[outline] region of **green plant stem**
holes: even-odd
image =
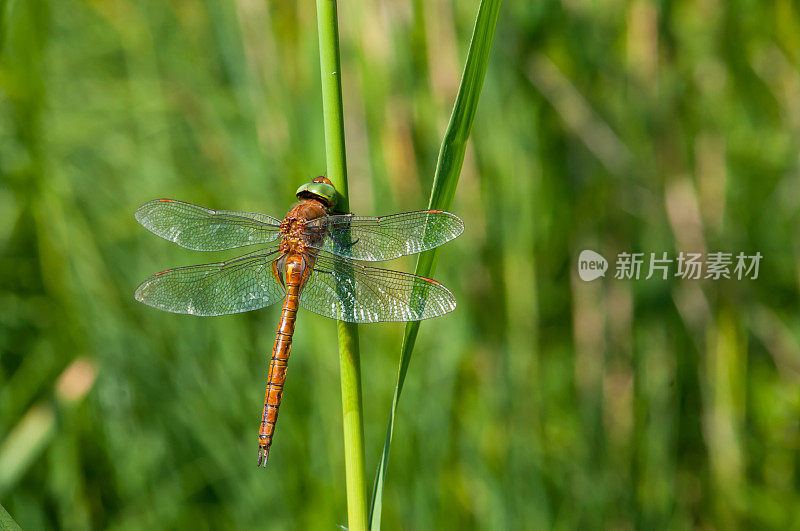
[[[348,526],[350,530],[365,530],[367,526],[367,508],[363,416],[359,350],[357,326],[352,323],[338,322],[338,329],[342,399],[343,423],[348,515]],[[327,175],[340,194],[337,211],[349,212],[342,98],[337,11],[336,0],[317,0],[323,111],[326,148]]]
[[[363,416],[359,351],[357,326],[353,323],[339,322],[338,327],[342,397],[344,442],[348,517],[348,527],[352,530],[367,530],[367,492],[365,462]]]

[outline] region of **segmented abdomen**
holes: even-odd
[[[265,399],[259,434],[259,441],[258,466],[266,466],[282,396],[298,306],[298,299],[301,282],[302,259],[297,255],[287,257],[285,273],[287,292],[278,325],[276,338],[269,367]]]

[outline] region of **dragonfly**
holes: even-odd
[[[266,467],[282,397],[297,314],[300,307],[322,316],[346,322],[363,323],[416,321],[441,316],[456,309],[456,298],[446,287],[433,279],[402,272],[373,267],[367,263],[384,261],[433,249],[459,236],[465,228],[462,220],[453,214],[440,210],[422,210],[375,217],[335,213],[338,193],[327,177],[317,177],[296,191],[297,202],[282,220],[255,212],[215,210],[172,199],[158,199],[147,202],[135,211],[135,218],[151,232],[184,248],[201,251],[219,251],[255,245],[257,250],[226,261],[168,269],[150,276],[135,291],[135,300],[163,311],[200,316],[216,316],[256,310],[283,301],[269,368],[258,439],[258,466]]]

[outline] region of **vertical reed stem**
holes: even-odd
[[[352,323],[338,322],[341,382],[346,480],[349,530],[361,531],[367,529],[366,483],[360,361],[357,326]],[[336,0],[317,0],[323,109],[326,149],[327,175],[340,194],[337,210],[349,212],[346,164],[337,13]]]

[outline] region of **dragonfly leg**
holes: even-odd
[[[349,248],[356,244],[360,239],[360,238],[348,243],[345,244],[343,243],[340,245],[344,248]]]
[[[346,243],[339,238],[344,234],[338,234],[334,235],[329,233],[329,237],[335,241],[341,248],[349,248],[356,244],[361,238],[358,238],[352,242]]]

